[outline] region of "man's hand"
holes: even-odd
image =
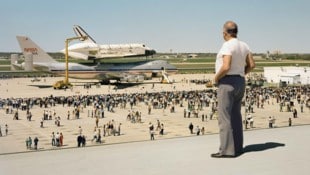
[[[255,62],[251,53],[249,53],[246,58],[246,61],[245,74],[249,73],[249,72],[255,68]]]
[[[217,87],[218,85],[218,79],[217,81],[216,76],[213,81],[213,86]]]

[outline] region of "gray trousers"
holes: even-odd
[[[219,82],[218,97],[218,117],[220,141],[220,147],[219,152],[224,155],[235,155],[242,152],[243,146],[243,131],[242,124],[241,105],[242,99],[244,95],[245,89],[245,79],[240,76],[226,76],[221,78]]]

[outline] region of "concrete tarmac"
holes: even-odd
[[[263,175],[277,175],[292,174],[305,175],[309,174],[310,151],[309,146],[310,136],[308,132],[310,128],[310,125],[300,126],[257,130],[245,132],[245,153],[236,158],[225,158],[218,159],[210,157],[210,154],[217,151],[219,143],[219,134],[190,137],[130,143],[70,149],[47,151],[31,152],[19,154],[0,155],[0,174],[7,175],[39,175],[72,174],[76,175],[95,174],[132,175],[142,174],[153,175],[169,175],[210,174],[226,175],[229,174],[235,175],[240,174]]]
[[[142,115],[142,123],[132,123],[125,118],[130,110],[129,104],[126,109],[115,108],[115,112],[105,111],[105,118],[99,120],[99,127],[113,119],[117,124],[122,123],[122,134],[118,136],[110,136],[101,138],[105,141],[101,144],[90,142],[94,133],[95,119],[88,116],[88,111],[93,110],[92,105],[84,108],[79,119],[70,118],[70,120],[66,119],[67,113],[75,108],[59,105],[54,107],[42,108],[36,106],[31,109],[33,116],[32,121],[27,121],[25,111],[19,111],[20,120],[13,120],[13,114],[6,114],[5,109],[0,109],[0,124],[3,135],[0,139],[0,175],[73,174],[77,175],[82,174],[136,174],[176,174],[180,175],[197,174],[252,174],[256,175],[267,174],[273,175],[294,174],[309,174],[310,169],[308,165],[310,149],[309,148],[310,110],[305,107],[302,114],[294,98],[295,107],[298,111],[298,118],[293,118],[292,112],[279,112],[279,106],[274,99],[270,99],[269,103],[265,103],[264,108],[254,108],[255,112],[251,114],[254,119],[254,127],[249,129],[245,130],[245,153],[237,158],[229,159],[215,159],[210,157],[211,153],[217,152],[219,144],[218,127],[216,116],[211,120],[202,121],[201,114],[209,115],[211,108],[206,106],[199,113],[199,117],[183,118],[183,112],[188,103],[184,101],[184,108],[178,105],[174,113],[161,109],[152,109],[151,115],[147,115],[147,105],[140,103],[134,107],[132,111],[140,111]],[[155,84],[155,88],[152,87],[154,80],[131,87],[115,89],[113,85],[105,85],[88,89],[83,88],[83,84],[90,81],[74,80],[69,80],[77,85],[71,90],[53,90],[49,85],[63,78],[42,78],[38,81],[32,82],[30,78],[0,79],[0,98],[20,98],[56,96],[69,96],[124,93],[142,93],[149,92],[202,90],[206,89],[205,85],[190,83],[189,79],[212,79],[213,75],[202,74],[188,75],[178,75],[170,76],[176,82],[172,84]],[[150,141],[148,126],[150,121],[156,126],[157,119],[165,125],[165,134],[160,136],[156,130],[155,141]],[[61,118],[61,123],[59,127],[54,124],[54,120],[44,121],[44,128],[39,127],[44,110],[55,111]],[[64,147],[51,147],[51,132],[62,132],[64,136]],[[76,138],[78,134],[78,126],[82,126],[83,134],[87,136],[87,145],[83,148],[77,148]],[[39,150],[27,149],[24,140],[30,136],[39,138]],[[188,125],[191,121],[195,126],[206,127],[205,135],[198,136],[189,133]],[[274,116],[276,120],[273,128],[268,129],[268,116]],[[9,125],[9,131],[6,137],[4,132],[5,124]],[[288,118],[292,118],[292,127],[288,127]]]
[[[2,132],[4,136],[0,137],[0,154],[6,154],[22,152],[32,152],[35,150],[26,148],[25,140],[30,136],[39,138],[39,150],[55,150],[77,147],[78,126],[82,126],[83,133],[87,138],[87,146],[97,146],[99,143],[91,142],[94,132],[95,122],[95,118],[89,117],[89,111],[93,110],[92,105],[84,108],[79,119],[72,118],[72,113],[70,120],[66,119],[68,111],[71,113],[75,108],[59,105],[54,106],[56,107],[41,108],[35,105],[31,110],[33,116],[32,121],[27,121],[26,116],[26,111],[19,110],[20,120],[13,120],[13,114],[6,114],[5,108],[0,109],[0,124]],[[149,122],[152,122],[156,126],[157,119],[164,124],[164,135],[159,135],[157,130],[155,136],[157,140],[193,136],[195,134],[190,134],[188,129],[189,123],[193,123],[193,126],[205,127],[205,134],[214,134],[218,133],[218,123],[216,119],[216,114],[211,121],[210,116],[211,107],[204,107],[199,113],[199,117],[183,118],[183,112],[187,107],[187,103],[185,100],[183,107],[179,106],[175,106],[175,113],[170,113],[169,109],[153,109],[150,115],[147,114],[147,105],[144,103],[140,103],[131,110],[141,112],[142,116],[142,123],[132,123],[126,119],[127,114],[131,111],[129,105],[124,109],[117,107],[114,112],[105,111],[105,118],[99,118],[99,124],[100,128],[109,121],[114,120],[117,126],[121,123],[121,136],[110,136],[102,138],[104,145],[142,141],[147,141],[150,139],[148,130]],[[158,80],[156,79],[139,85],[116,90],[113,85],[105,85],[88,89],[83,88],[82,83],[87,81],[70,79],[70,81],[79,85],[70,90],[54,90],[50,87],[42,88],[42,86],[50,85],[57,80],[63,79],[61,77],[55,78],[40,78],[41,81],[32,82],[30,78],[4,79],[0,80],[0,98],[46,97],[50,95],[59,96],[71,96],[122,93],[137,93],[171,91],[178,91],[201,90],[206,89],[205,84],[199,84],[191,83],[187,80],[194,79],[212,79],[213,75],[209,74],[197,74],[193,75],[187,74],[178,74],[169,77],[176,82],[172,84],[155,84],[153,89],[153,82]],[[298,109],[298,118],[293,118],[292,112],[279,112],[279,106],[274,99],[270,99],[269,105],[266,101],[264,108],[255,108],[252,116],[254,120],[254,127],[247,130],[254,130],[268,128],[268,116],[274,116],[276,120],[273,127],[288,127],[288,118],[291,117],[293,126],[310,124],[310,113],[309,109],[305,108],[303,113],[301,113],[298,105],[294,106]],[[61,117],[61,123],[59,127],[54,124],[54,119],[44,121],[44,127],[40,128],[40,122],[45,110],[58,113],[55,115]],[[51,132],[62,132],[64,136],[64,146],[60,147],[53,147],[51,144]],[[208,115],[208,120],[202,121],[201,114]],[[5,135],[5,124],[7,124],[9,129],[7,137]]]

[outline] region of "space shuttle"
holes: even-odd
[[[69,78],[86,79],[95,79],[99,80],[104,83],[107,83],[111,80],[115,80],[119,82],[135,83],[139,82],[140,83],[146,79],[150,79],[153,77],[162,77],[163,75],[162,71],[166,70],[167,75],[170,74],[174,74],[178,71],[175,66],[170,64],[164,60],[155,60],[151,61],[143,61],[131,63],[124,63],[96,64],[92,66],[85,65],[77,63],[68,63]],[[25,36],[16,36],[18,42],[20,46],[21,50],[24,55],[31,54],[33,58],[33,65],[34,69],[47,72],[52,73],[56,75],[65,76],[66,66],[64,62],[59,62],[57,61],[49,55],[33,41],[29,37]],[[23,64],[15,64],[16,67],[23,68]],[[88,38],[92,43],[92,38]]]
[[[77,37],[83,37],[85,38],[80,40],[81,42],[73,44],[68,47],[68,55],[73,58],[75,58],[87,60],[94,60],[112,58],[135,57],[146,56],[150,56],[155,54],[156,52],[155,50],[148,47],[144,44],[133,43],[123,44],[111,44],[101,45],[96,42],[83,28],[78,25],[73,25],[73,29]],[[64,49],[60,52],[65,53],[65,49]]]

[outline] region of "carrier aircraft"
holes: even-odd
[[[133,43],[123,44],[107,44],[103,45],[97,44],[95,40],[81,27],[77,25],[74,25],[73,29],[76,35],[77,36],[82,38],[83,37],[87,39],[81,39],[81,41],[82,42],[73,44],[68,47],[68,55],[73,58],[75,58],[87,60],[93,60],[95,61],[99,59],[129,57],[150,56],[155,54],[157,52],[156,51],[148,47],[144,44]],[[66,49],[64,49],[60,51],[64,54],[65,50]]]
[[[113,64],[106,64],[100,63],[93,66],[89,66],[77,63],[68,63],[69,77],[73,78],[84,79],[97,79],[102,82],[107,83],[111,80],[115,80],[121,82],[142,82],[146,79],[150,79],[153,77],[159,77],[163,76],[163,70],[165,70],[166,74],[172,74],[177,72],[176,67],[163,60],[156,60],[152,61],[143,61],[131,63]],[[58,75],[65,76],[65,68],[66,66],[64,62],[59,62],[54,59],[49,55],[28,37],[26,36],[16,36],[23,54],[32,54],[33,58],[33,65],[34,69],[54,73]],[[14,64],[14,66],[23,67],[24,63],[20,64]]]

